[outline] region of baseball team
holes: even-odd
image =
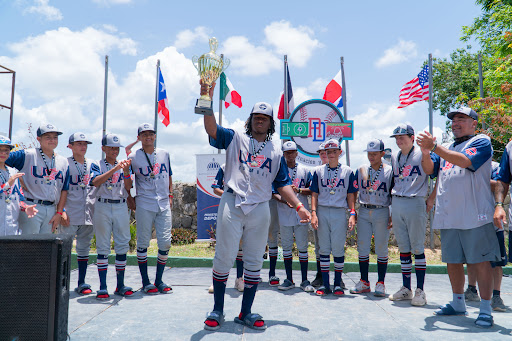
[[[374,296],[388,296],[385,285],[390,231],[392,227],[399,248],[403,285],[388,298],[393,301],[409,300],[413,306],[424,306],[427,300],[424,288],[427,265],[424,249],[428,212],[435,208],[432,227],[441,231],[442,260],[446,263],[454,299],[435,311],[435,315],[466,315],[466,300],[480,300],[480,312],[474,324],[486,329],[493,325],[492,311],[506,311],[500,295],[502,269],[507,263],[503,226],[507,219],[503,204],[512,180],[512,141],[507,145],[500,164],[492,161],[493,150],[489,136],[475,133],[479,115],[470,108],[456,109],[448,114],[455,142],[442,145],[428,132],[416,134],[410,125],[400,123],[391,133],[399,150],[392,155],[390,165],[384,161],[384,143],[379,138],[369,141],[365,150],[369,163],[354,170],[339,161],[343,152],[339,139],[329,139],[317,148],[323,165],[309,169],[295,161],[298,155],[297,145],[292,141],[272,141],[275,128],[272,105],[264,102],[254,104],[243,132],[227,129],[217,124],[214,116],[204,116],[204,125],[211,146],[226,150],[226,160],[212,186],[221,197],[218,210],[215,253],[212,272],[214,306],[204,322],[205,330],[218,330],[224,322],[224,297],[229,273],[235,261],[237,265],[236,289],[243,291],[242,307],[234,322],[259,330],[267,328],[263,317],[251,310],[258,286],[267,245],[270,264],[269,285],[285,291],[296,287],[292,273],[293,246],[295,240],[301,271],[300,289],[321,296],[344,296],[347,289],[342,278],[347,233],[356,228],[361,280],[349,292],[353,294],[370,293],[369,264],[372,236],[374,240],[378,275]],[[172,288],[161,280],[171,243],[172,170],[168,151],[155,147],[156,132],[150,123],[139,125],[137,140],[125,148],[128,159],[118,161],[121,145],[118,135],[106,134],[102,140],[103,159],[96,162],[85,157],[90,141],[82,132],[73,133],[67,142],[73,156],[66,158],[54,152],[62,133],[52,124],[42,124],[37,131],[37,139],[41,147],[10,152],[14,144],[7,138],[0,135],[0,235],[51,233],[71,234],[75,237],[79,277],[75,291],[81,295],[92,294],[92,287],[85,282],[91,241],[95,235],[100,286],[95,297],[101,300],[110,298],[106,280],[112,236],[114,244],[117,285],[114,294],[128,297],[134,295],[134,290],[123,282],[131,235],[129,209],[136,210],[137,256],[144,294],[172,293]],[[158,253],[155,281],[149,281],[147,255],[153,225],[156,232]],[[317,274],[312,283],[308,279],[308,229],[314,231]],[[278,252],[278,235],[280,235],[286,278],[282,282],[275,274]],[[214,88],[201,83],[201,94],[213,95]],[[413,258],[417,284],[414,292],[411,283]],[[428,177],[435,179],[435,187],[429,196]],[[330,285],[331,254],[334,265],[334,282]],[[466,263],[469,285],[464,291]],[[135,151],[130,150],[138,141],[143,146]],[[135,180],[136,198],[130,193]]]

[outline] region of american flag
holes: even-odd
[[[405,84],[402,88],[400,92],[399,99],[400,104],[397,108],[402,108],[407,106],[415,102],[429,99],[429,82],[428,84],[429,72],[428,65],[425,65],[419,74],[413,79]]]

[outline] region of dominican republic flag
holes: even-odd
[[[284,90],[281,94],[279,107],[278,114],[278,119],[281,119],[288,118],[295,108],[294,102],[293,95],[292,87],[289,74],[288,65],[286,65],[287,84],[288,92],[288,112],[285,116],[284,109]]]
[[[323,99],[332,103],[337,107],[339,108],[343,107],[342,92],[342,88],[341,83],[342,85],[341,74],[341,69],[336,75],[329,83],[326,88],[324,94]]]
[[[225,107],[228,108],[232,103],[240,108],[242,107],[242,100],[239,94],[234,88],[232,84],[223,71],[220,76],[220,99],[225,102]]]
[[[429,72],[428,65],[425,65],[418,75],[410,81],[405,84],[402,88],[399,95],[399,100],[400,104],[397,108],[402,108],[407,106],[418,101],[429,100]]]
[[[170,123],[168,102],[166,92],[166,88],[162,74],[160,68],[159,70],[159,80],[158,103],[158,115],[163,124],[167,127]]]

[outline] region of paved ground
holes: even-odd
[[[252,311],[264,316],[269,329],[263,332],[254,331],[234,323],[233,319],[239,312],[242,296],[233,286],[236,273],[234,268],[229,279],[225,305],[226,322],[218,332],[208,332],[203,329],[204,316],[213,306],[213,296],[206,291],[211,282],[211,268],[167,268],[164,274],[164,281],[173,286],[173,294],[149,296],[137,291],[132,299],[112,295],[115,288],[115,269],[111,264],[108,274],[108,283],[112,298],[105,302],[97,301],[94,296],[80,296],[71,292],[69,315],[69,332],[71,340],[245,340],[358,340],[362,339],[429,340],[437,339],[456,340],[512,340],[512,309],[504,313],[494,313],[495,326],[488,330],[477,329],[473,322],[478,313],[478,303],[473,303],[468,307],[469,317],[435,317],[432,312],[440,305],[447,303],[451,298],[451,291],[447,275],[427,274],[426,289],[428,304],[424,307],[412,307],[409,302],[392,302],[385,298],[376,298],[373,294],[357,295],[348,294],[340,299],[330,296],[323,298],[303,292],[298,288],[285,292],[281,292],[265,283],[260,284]],[[137,266],[128,266],[125,283],[140,290],[140,277]],[[506,304],[512,306],[512,277],[504,277],[502,288],[502,296]],[[401,285],[401,274],[388,274],[386,281],[388,293],[396,291]],[[96,291],[99,285],[96,266],[90,265],[87,280]],[[359,274],[352,272],[343,275],[345,283],[349,288],[359,280]],[[71,276],[71,287],[75,288],[78,274],[74,269]],[[372,288],[376,280],[376,273],[370,273]],[[268,270],[263,270],[262,278],[268,280]],[[278,270],[277,275],[284,279],[284,271]],[[150,273],[154,277],[155,268],[150,266]],[[296,280],[300,278],[299,272],[293,272]]]

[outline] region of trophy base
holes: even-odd
[[[197,114],[211,116],[213,115],[213,111],[212,106],[213,102],[208,100],[198,99],[197,98],[195,109],[195,113]]]

